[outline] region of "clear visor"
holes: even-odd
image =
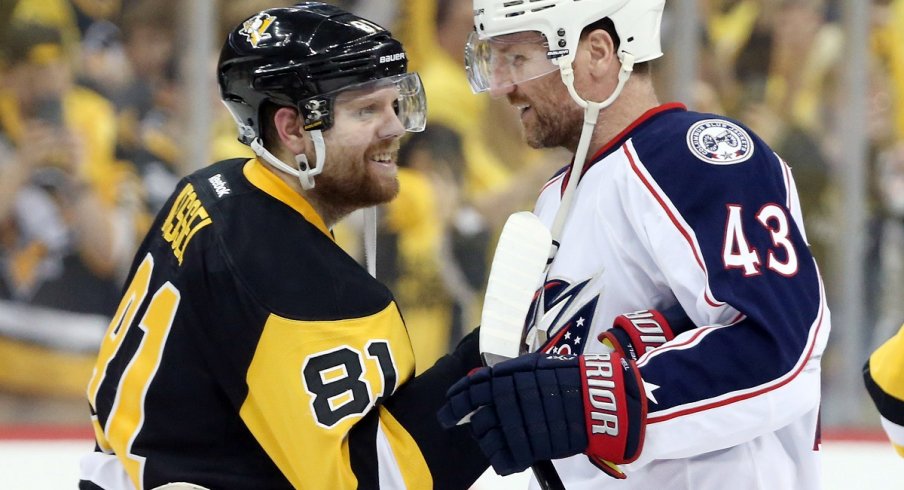
[[[465,63],[469,82],[474,93],[489,91],[495,95],[503,95],[512,86],[541,77],[557,70],[558,66],[547,57],[548,45],[544,36],[536,31],[527,31],[480,40],[476,32],[472,32],[465,47]]]
[[[345,87],[331,94],[334,98],[334,110],[347,112],[357,118],[381,117],[388,110],[393,111],[407,132],[420,132],[424,130],[426,123],[426,98],[421,81],[417,73],[405,73]]]

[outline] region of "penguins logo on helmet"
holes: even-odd
[[[243,26],[240,32],[248,41],[252,46],[256,48],[261,40],[266,40],[270,38],[271,34],[266,32],[276,19],[271,15],[261,12],[261,13],[245,21],[242,25]]]

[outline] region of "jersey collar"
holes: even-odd
[[[244,164],[243,173],[250,183],[264,192],[295,210],[327,236],[334,239],[323,220],[310,203],[272,172],[255,157]]]
[[[673,102],[660,105],[647,111],[629,125],[603,146],[589,159],[589,163],[583,169],[582,176],[595,164],[614,149],[620,147],[623,142],[628,139],[629,135],[637,128],[658,115],[663,113],[677,110],[686,111],[687,109],[683,103]],[[574,163],[572,160],[572,164],[568,166],[566,176],[562,179],[561,190],[563,193],[570,177]]]

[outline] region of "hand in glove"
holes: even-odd
[[[469,420],[471,433],[498,474],[505,475],[522,471],[539,461],[561,458],[583,453],[595,464],[613,477],[625,478],[617,465],[634,461],[639,455],[643,445],[647,404],[640,374],[633,361],[617,351],[608,354],[565,356],[533,353],[477,370],[459,381],[448,390],[446,403],[439,412],[439,420],[447,428]]]

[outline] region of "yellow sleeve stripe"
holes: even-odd
[[[97,415],[92,415],[91,420],[95,435],[95,439],[98,446],[104,453],[109,454],[113,454],[114,451],[111,445],[107,440],[102,427],[99,422]]]
[[[428,466],[417,444],[411,436],[386,408],[380,406],[380,425],[383,432],[387,437],[394,456],[399,465],[406,488],[412,489],[429,488],[434,488],[432,477]]]
[[[899,400],[904,400],[904,326],[896,335],[881,346],[871,355],[869,363],[870,373],[876,384],[886,393]]]

